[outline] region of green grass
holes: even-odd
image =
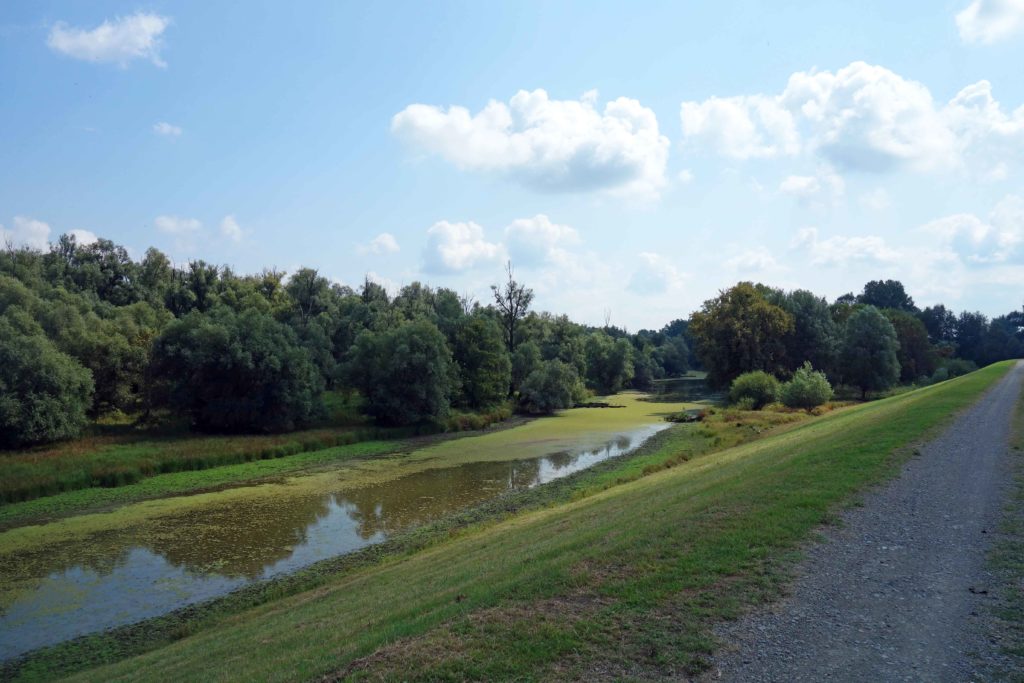
[[[1003,363],[945,383],[809,420],[781,433],[667,469],[564,504],[454,531],[449,540],[331,578],[319,587],[220,618],[188,636],[151,652],[79,674],[81,680],[306,680],[332,673],[345,677],[393,680],[520,679],[666,676],[699,673],[714,645],[709,626],[719,619],[734,617],[746,606],[776,597],[799,547],[854,492],[893,473],[909,447],[973,401],[1010,367]],[[23,674],[47,674],[44,669],[24,668]]]
[[[1017,403],[1014,425],[1012,452],[1014,485],[999,527],[993,548],[989,555],[989,565],[999,578],[1000,589],[997,594],[998,603],[994,611],[995,622],[993,635],[997,640],[1004,659],[990,672],[993,679],[1024,682],[1024,392]]]
[[[17,503],[0,506],[0,531],[21,524],[38,523],[73,514],[104,509],[148,499],[189,493],[287,475],[333,465],[357,458],[372,457],[410,449],[410,442],[401,440],[371,440],[344,446],[322,449],[270,460],[260,460],[202,470],[185,471],[158,475],[142,480],[135,484],[112,488],[91,488],[71,491]]]

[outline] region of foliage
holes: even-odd
[[[7,448],[42,443],[77,436],[86,425],[86,411],[89,406],[93,385],[89,371],[61,352],[44,336],[19,330],[6,318],[0,318],[0,445]]]
[[[880,391],[891,387],[898,381],[900,374],[900,365],[897,357],[898,343],[896,332],[889,320],[873,306],[864,306],[853,313],[847,322],[841,353],[841,368],[844,383],[860,388],[863,399],[869,391]]]
[[[871,281],[865,284],[862,292],[857,298],[858,303],[881,309],[892,309],[905,311],[913,313],[917,311],[914,301],[906,292],[902,283],[895,280],[886,280],[884,281]]]
[[[193,312],[171,323],[155,342],[153,352],[153,376],[167,386],[167,402],[172,408],[189,417],[193,425],[203,431],[234,432],[242,431],[271,432],[291,430],[310,421],[318,410],[323,381],[310,359],[309,353],[300,346],[293,330],[265,314],[251,310],[238,314],[226,308],[219,308],[209,314]]]
[[[455,368],[444,337],[435,324],[423,319],[418,319],[381,332],[364,331],[356,340],[347,368],[347,377],[350,384],[360,390],[367,399],[369,413],[384,424],[404,425],[433,420],[442,420],[448,415]]]
[[[631,345],[624,339],[615,340],[602,330],[590,334],[587,338],[585,344],[587,375],[587,383],[600,394],[612,394],[618,392],[634,374],[633,355]]]
[[[827,402],[832,396],[832,388],[824,373],[815,371],[810,362],[805,362],[802,367],[796,370],[792,378],[780,387],[779,396],[782,403],[788,407],[810,410]]]
[[[741,374],[732,381],[729,393],[730,402],[735,404],[748,398],[751,403],[750,409],[759,410],[766,405],[777,400],[779,389],[779,382],[775,377],[763,371],[758,370]]]
[[[519,395],[520,406],[527,412],[533,413],[548,414],[560,409],[569,408],[584,398],[585,394],[581,381],[573,366],[558,360],[548,360],[543,362],[525,380],[520,388]]]
[[[793,316],[780,307],[769,302],[761,291],[749,282],[742,282],[713,299],[704,302],[701,310],[693,314],[689,328],[697,344],[697,350],[708,373],[708,381],[716,386],[724,386],[740,374],[756,370],[773,373],[783,370],[786,351],[783,338],[794,330]]]
[[[462,318],[454,327],[452,349],[453,357],[460,374],[459,404],[476,409],[494,407],[506,399],[511,380],[511,362],[498,325],[494,320],[481,316]]]
[[[923,375],[928,376],[935,370],[937,363],[937,356],[930,343],[927,329],[921,320],[912,314],[904,311],[890,309],[883,312],[892,324],[896,333],[898,343],[897,358],[901,367],[900,378],[903,383],[908,383]]]
[[[534,296],[533,291],[515,280],[512,265],[510,261],[506,265],[507,280],[503,286],[493,285],[491,288],[497,310],[502,322],[507,346],[509,353],[514,352],[517,342],[516,327],[520,320],[525,317]]]

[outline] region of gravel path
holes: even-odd
[[[714,663],[705,680],[748,681],[980,681],[979,661],[996,656],[986,634],[985,613],[993,578],[985,569],[985,555],[1008,489],[1010,420],[1024,377],[1024,364],[1017,364],[1006,377],[907,464],[900,478],[864,496],[864,506],[846,511],[842,527],[828,532],[826,542],[810,547],[787,600],[721,628],[718,633],[728,644]]]

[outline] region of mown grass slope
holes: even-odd
[[[747,605],[775,597],[798,547],[853,492],[892,473],[903,451],[973,400],[1009,369],[1008,362],[935,386],[830,414],[773,436],[674,467],[569,503],[469,530],[422,552],[344,576],[315,590],[288,597],[227,618],[218,625],[157,650],[79,675],[82,680],[305,680],[322,676],[385,679],[610,678],[699,672],[714,644],[709,628],[715,620],[732,617]]]

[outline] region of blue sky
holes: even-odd
[[[484,298],[508,257],[537,293],[537,306],[587,322],[651,328],[686,315],[722,288],[744,278],[836,297],[874,278],[901,278],[920,305],[937,302],[997,314],[1021,308],[1024,288],[1024,0],[954,0],[937,2],[764,3],[393,3],[25,2],[0,5],[0,231],[8,240],[42,246],[64,232],[111,238],[138,254],[155,245],[180,263],[198,257],[246,271],[307,265],[353,286],[369,275],[393,288],[417,279]]]

